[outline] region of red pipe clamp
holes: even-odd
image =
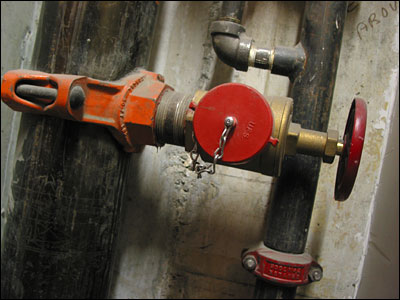
[[[242,253],[242,263],[245,268],[253,274],[262,279],[277,285],[292,287],[295,286],[304,285],[314,281],[318,281],[322,279],[322,268],[308,253],[298,254],[294,254],[286,253],[274,250],[267,247],[262,243],[258,245],[246,250]]]

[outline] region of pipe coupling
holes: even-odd
[[[157,145],[162,146],[166,143],[182,146],[185,146],[185,119],[187,110],[192,99],[192,96],[177,92],[167,89],[162,96],[160,103],[157,108],[155,122],[155,126]]]

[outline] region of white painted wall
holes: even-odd
[[[391,118],[390,131],[387,131],[388,135],[388,139],[384,151],[384,158],[380,174],[379,183],[376,188],[376,193],[372,215],[367,254],[364,261],[361,281],[356,298],[367,298],[371,299],[388,298],[399,299],[399,184],[399,88],[397,92],[395,107],[391,112]]]
[[[36,38],[38,24],[41,12],[42,2],[36,1],[17,1],[13,2],[9,1],[1,1],[1,77],[9,70],[24,68],[29,69],[31,66],[33,51]],[[5,211],[7,207],[12,177],[12,172],[15,148],[21,113],[13,111],[1,101],[1,216],[1,239],[3,236],[3,228]]]
[[[348,14],[346,21],[338,72],[329,127],[343,132],[349,103],[353,96],[363,97],[368,102],[368,117],[365,144],[358,176],[351,197],[344,203],[336,203],[332,201],[334,176],[336,172],[330,171],[337,168],[337,160],[332,166],[324,164],[321,169],[317,198],[311,224],[308,248],[313,256],[319,258],[319,262],[324,268],[324,279],[320,285],[311,285],[303,290],[306,295],[331,298],[356,297],[362,273],[369,235],[371,219],[387,141],[389,137],[390,119],[395,104],[399,70],[398,46],[399,34],[399,13],[398,2],[359,2],[355,10]],[[369,29],[357,32],[357,28],[361,28],[365,23]],[[382,12],[387,16],[382,18]]]

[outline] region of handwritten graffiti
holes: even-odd
[[[364,32],[368,32],[369,28],[371,28],[371,30],[377,25],[381,22],[382,18],[387,18],[390,14],[390,12],[394,12],[397,11],[398,6],[398,2],[396,1],[391,2],[393,3],[389,3],[389,7],[381,7],[378,12],[372,12],[369,16],[367,21],[365,22],[359,22],[357,25],[357,32],[360,39],[361,41],[362,39],[362,33]]]

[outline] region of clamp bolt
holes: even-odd
[[[256,266],[257,266],[257,262],[254,256],[249,255],[245,257],[242,262],[243,262],[244,267],[248,270],[251,271],[255,270]]]
[[[165,80],[164,76],[163,76],[160,74],[157,75],[157,80],[159,80],[161,82],[165,82]]]
[[[322,278],[322,270],[319,268],[311,268],[309,272],[310,281],[314,282],[315,281],[320,281]]]
[[[85,100],[86,97],[82,87],[78,86],[74,86],[76,87],[73,87],[70,93],[69,99],[70,105],[72,109],[76,109],[80,108],[83,104]]]

